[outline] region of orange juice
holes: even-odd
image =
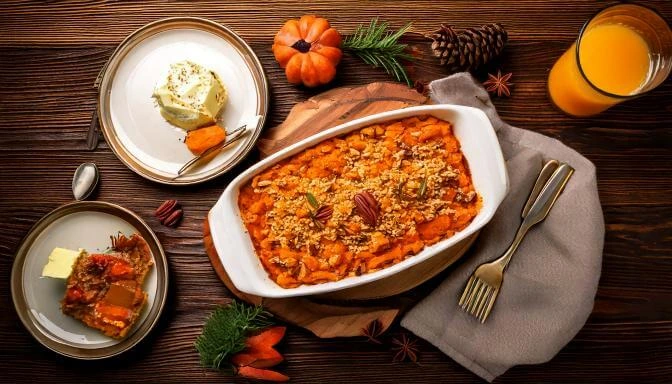
[[[548,88],[550,96],[555,105],[567,113],[576,116],[586,116],[598,113],[634,94],[645,84],[650,71],[651,62],[648,43],[634,30],[622,24],[601,24],[587,29],[579,39],[579,64],[576,58],[576,42],[556,62],[549,75]],[[582,76],[579,67],[584,71]]]

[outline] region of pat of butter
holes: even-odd
[[[56,247],[51,253],[48,258],[48,262],[44,267],[42,273],[42,277],[50,277],[60,279],[67,279],[71,273],[75,262],[80,255],[85,252],[83,248],[76,251]]]
[[[189,130],[216,123],[217,118],[228,98],[227,92],[222,82],[216,73],[205,68],[198,64],[186,60],[171,65],[167,77],[156,87],[152,96],[156,99],[162,115],[168,122],[184,129]]]

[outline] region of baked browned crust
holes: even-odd
[[[63,313],[81,321],[90,327],[100,330],[107,336],[119,339],[125,337],[138,319],[147,301],[147,293],[142,290],[142,285],[153,263],[150,249],[145,240],[138,234],[133,234],[130,238],[120,234],[116,237],[112,237],[112,246],[109,253],[95,254],[83,253],[76,261],[72,272],[67,281],[66,294],[60,305]]]
[[[481,203],[451,124],[431,116],[419,116],[369,126],[339,137],[326,140],[287,159],[262,172],[241,188],[238,202],[243,220],[262,264],[272,279],[284,288],[334,281],[386,268],[418,253],[427,246],[450,237],[467,226],[478,213]]]

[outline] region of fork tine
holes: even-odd
[[[491,303],[493,298],[491,294],[489,298],[488,297],[488,301],[485,306],[484,304],[483,310],[479,314],[478,317],[477,315],[479,322],[484,323],[487,316],[487,311],[490,306]]]
[[[485,290],[481,296],[475,308],[473,315],[478,318],[480,313],[482,312],[483,308],[487,302],[487,298],[488,298],[492,290],[492,287],[486,284],[485,285],[486,289]]]
[[[490,286],[488,286],[488,288],[484,296],[484,298],[479,307],[475,316],[480,320],[482,317],[486,309],[490,302],[494,288]]]
[[[469,279],[460,298],[458,305],[463,306],[463,303],[464,305],[466,299],[473,288],[475,281],[475,277],[472,275]]]
[[[469,311],[472,316],[475,316],[475,312],[478,304],[482,298],[487,286],[483,281],[479,279],[481,283],[480,287],[476,295],[472,301],[470,306],[469,307]]]
[[[474,277],[468,294],[467,294],[465,299],[462,305],[462,309],[466,311],[479,284],[479,280],[478,279]]]
[[[474,289],[478,282],[473,275],[470,279],[471,284],[469,284],[469,287],[468,292],[465,292],[464,299],[461,304],[460,307],[464,310],[466,311],[466,308],[469,302],[470,298],[473,293]]]
[[[477,280],[477,288],[476,286],[472,295],[469,300],[469,303],[466,309],[467,312],[471,314],[472,310],[479,296],[481,287],[483,286],[483,284],[482,280],[478,279]]]
[[[490,289],[490,286],[486,283],[484,283],[484,289],[483,289],[479,299],[473,311],[473,316],[477,317],[477,313],[480,311],[485,302],[486,297]]]
[[[488,305],[481,319],[481,323],[484,323],[487,318],[489,315],[497,298],[499,292],[499,288],[496,288],[492,294]]]
[[[475,282],[474,287],[469,295],[463,308],[466,312],[470,312],[470,309],[473,304],[474,301],[478,292],[478,291],[483,284],[483,283],[480,279],[476,278],[475,277]]]

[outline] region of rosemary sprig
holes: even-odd
[[[373,18],[369,25],[359,25],[355,32],[351,35],[346,37],[342,44],[343,48],[351,52],[362,59],[365,62],[375,67],[381,67],[389,74],[393,75],[397,81],[406,82],[410,87],[412,83],[407,73],[400,60],[413,60],[413,56],[406,52],[407,45],[398,42],[399,38],[411,29],[411,23],[406,24],[405,26],[394,32],[388,31],[388,22],[378,22],[378,18]]]
[[[199,353],[202,364],[209,368],[220,369],[223,362],[227,361],[232,356],[245,348],[245,340],[248,333],[268,326],[272,324],[270,320],[271,315],[260,306],[250,306],[234,301],[228,306],[218,307],[207,320],[201,334],[195,342],[195,347]]]
[[[423,200],[426,194],[427,186],[427,176],[426,174],[421,183],[417,193],[417,200]]]
[[[308,192],[306,192],[305,195],[308,202],[313,208],[314,209],[316,210],[320,208],[320,205],[316,198],[312,193]]]

